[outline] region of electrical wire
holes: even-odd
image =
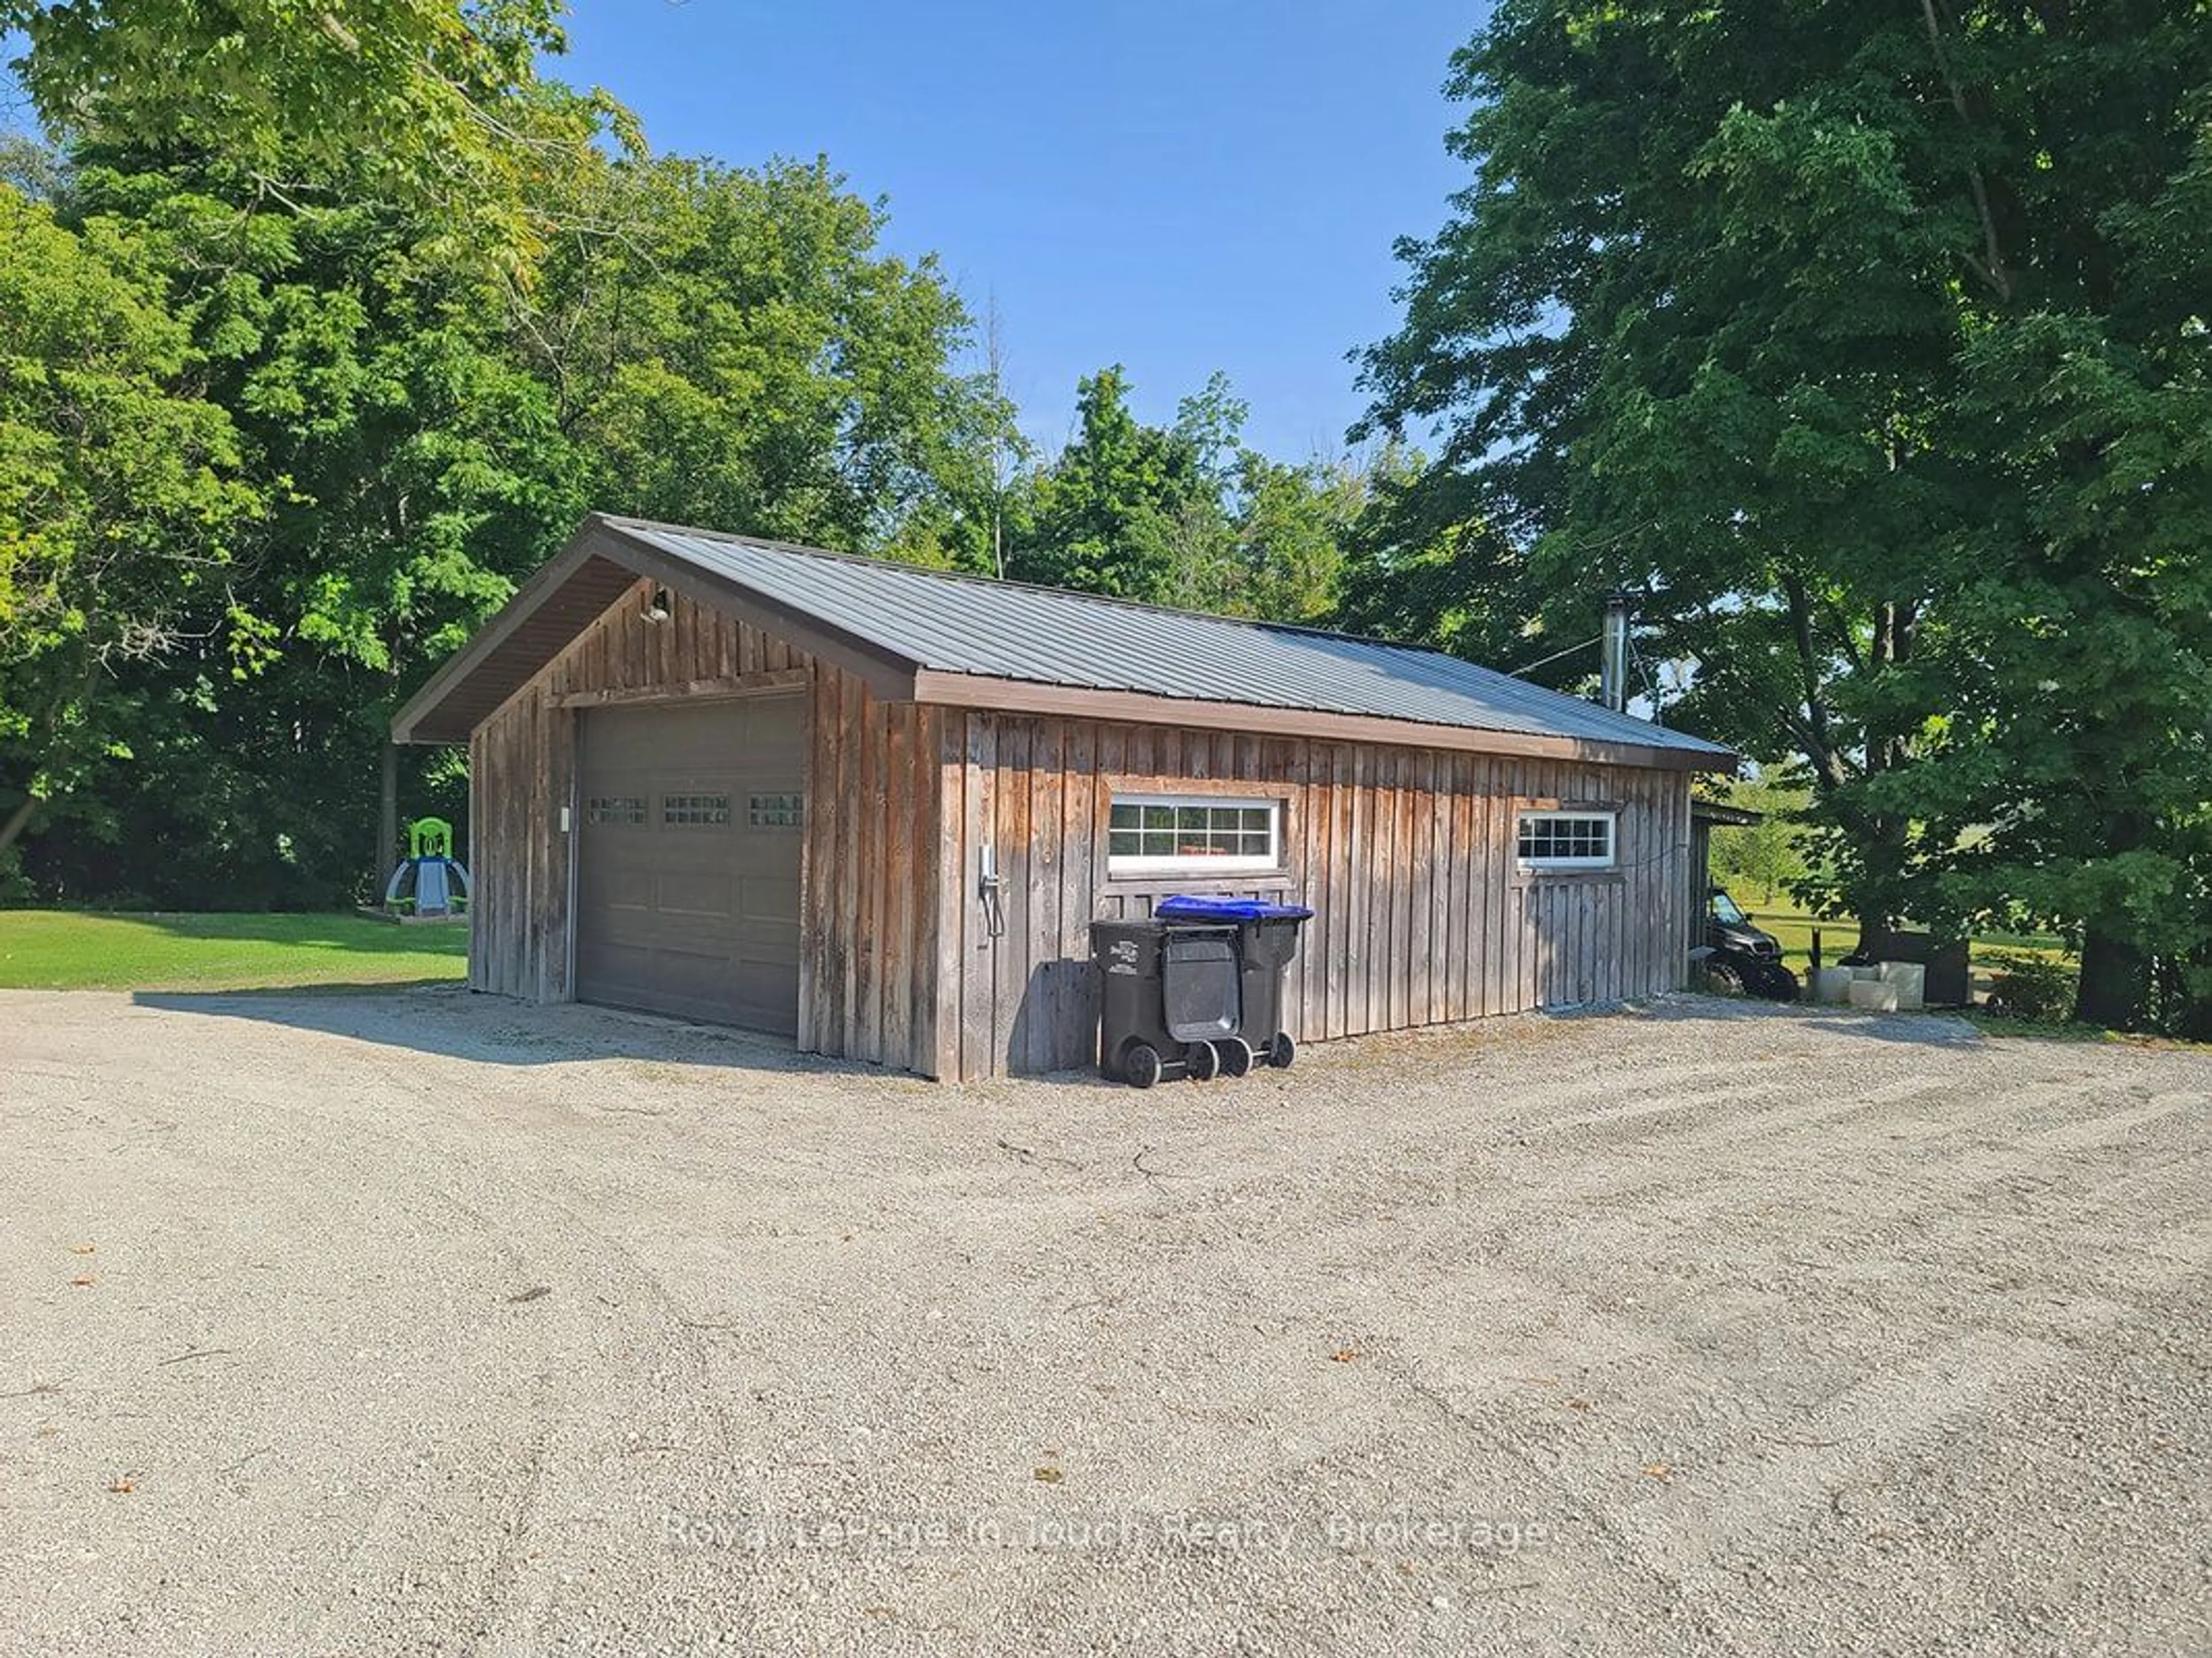
[[[1604,636],[1601,634],[1509,671],[1507,677],[1520,677],[1552,663],[1600,643]]]

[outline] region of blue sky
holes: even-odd
[[[1473,33],[1487,7],[1431,0],[1087,0],[820,4],[793,0],[576,0],[563,78],[605,86],[640,113],[656,150],[711,155],[734,164],[824,153],[860,194],[890,198],[890,246],[904,255],[934,251],[976,312],[996,300],[1009,380],[1030,436],[1054,447],[1067,435],[1077,376],[1117,360],[1128,367],[1140,416],[1163,420],[1218,367],[1253,407],[1247,439],[1282,459],[1335,452],[1362,406],[1345,353],[1393,329],[1394,237],[1435,230],[1462,174],[1442,148],[1456,113],[1439,91],[1451,50]]]

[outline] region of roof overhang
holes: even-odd
[[[913,701],[915,664],[849,633],[645,544],[603,515],[592,514],[563,550],[523,584],[504,606],[393,716],[392,738],[402,744],[459,744],[580,636],[641,577],[775,634],[808,653],[856,674],[885,701]]]
[[[1716,802],[1693,799],[1692,805],[1692,819],[1715,826],[1745,827],[1758,825],[1765,821],[1765,815],[1759,811]]]
[[[1278,705],[1213,701],[934,670],[744,584],[668,553],[627,531],[624,521],[596,513],[587,517],[566,548],[520,586],[509,601],[393,716],[392,736],[399,744],[460,744],[643,578],[775,635],[809,654],[859,676],[881,700],[1033,714],[1084,717],[1138,723],[1694,772],[1735,769],[1737,756],[1725,750],[1534,733]]]
[[[1267,705],[1207,701],[923,670],[914,675],[916,701],[934,705],[1183,726],[1202,726],[1263,736],[1283,736],[1689,771],[1734,769],[1734,754],[1414,721],[1379,716]]]

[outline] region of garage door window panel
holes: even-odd
[[[754,794],[748,797],[747,827],[757,829],[799,829],[804,824],[804,796],[793,793]]]
[[[662,798],[662,821],[665,826],[674,828],[708,828],[726,826],[730,823],[731,797],[726,793],[671,794]]]

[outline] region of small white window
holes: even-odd
[[[1529,869],[1585,870],[1612,868],[1615,863],[1615,815],[1613,811],[1534,811],[1522,812],[1519,821],[1517,853],[1519,864]]]
[[[1112,875],[1202,874],[1277,870],[1279,866],[1281,801],[1246,797],[1115,796],[1109,815],[1109,873]]]

